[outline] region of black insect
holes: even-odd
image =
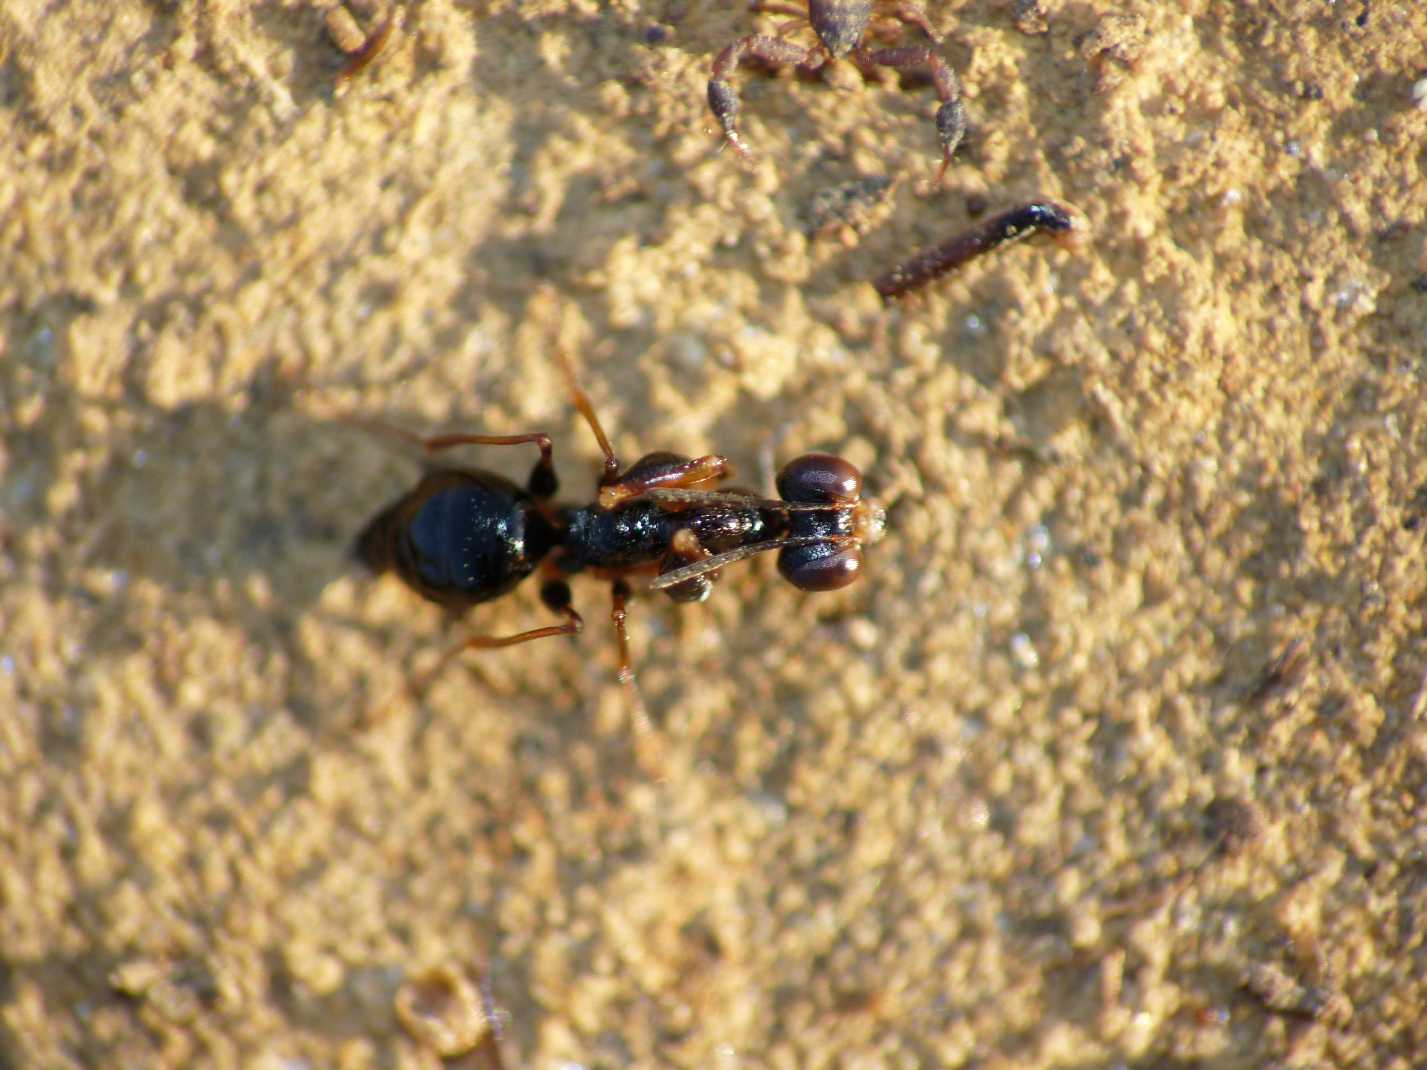
[[[883,510],[861,496],[862,476],[850,462],[828,454],[807,454],[791,461],[777,474],[778,499],[766,499],[743,489],[709,489],[732,473],[726,458],[717,455],[689,458],[666,452],[651,453],[622,470],[589,400],[571,378],[572,400],[593,431],[605,460],[594,502],[581,506],[554,502],[557,486],[550,435],[540,432],[505,436],[458,433],[425,438],[395,431],[433,456],[458,446],[535,444],[540,454],[524,488],[496,474],[473,468],[437,467],[369,522],[356,541],[356,556],[377,573],[391,571],[424,597],[457,612],[504,595],[537,569],[542,576],[541,599],[565,621],[506,636],[471,636],[454,647],[423,678],[424,682],[463,650],[508,646],[550,636],[577,634],[584,623],[573,605],[568,577],[582,572],[610,581],[622,679],[632,681],[625,623],[632,577],[646,576],[677,603],[707,599],[720,568],[764,551],[777,550],[779,574],[806,592],[834,590],[855,582],[862,570],[862,548],[882,535]]]

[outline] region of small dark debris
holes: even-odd
[[[1041,35],[1047,33],[1049,28],[1046,10],[1040,0],[1013,0],[1013,20],[1018,31],[1027,35]]]
[[[1420,529],[1427,518],[1427,482],[1423,482],[1415,491],[1408,503],[1402,526],[1405,531],[1416,531]]]
[[[862,988],[852,988],[835,992],[832,1005],[834,1013],[842,1015],[875,1014],[883,1002],[883,995],[874,989]]]
[[[682,941],[707,961],[716,961],[724,957],[725,952],[717,933],[703,918],[695,918],[681,927],[680,934]]]
[[[665,44],[671,35],[668,28],[662,25],[656,24],[645,29],[642,36],[644,43],[649,46],[659,46]]]
[[[982,194],[973,193],[966,197],[965,206],[968,217],[974,219],[984,214],[989,209],[989,200]]]
[[[1411,288],[1418,293],[1427,293],[1427,274],[1422,274],[1415,277],[1410,284]]]
[[[1247,701],[1252,704],[1259,704],[1278,694],[1291,688],[1301,680],[1308,661],[1305,642],[1301,639],[1293,639],[1268,666],[1260,679],[1247,695]]]
[[[1399,240],[1409,235],[1412,230],[1412,225],[1405,220],[1398,219],[1379,230],[1374,237],[1381,242],[1391,242]]]
[[[1276,965],[1260,963],[1249,968],[1244,981],[1244,988],[1262,1003],[1266,1009],[1278,1014],[1340,1024],[1346,1022],[1352,1015],[1352,1006],[1342,994],[1326,986],[1303,984]]]
[[[891,186],[891,180],[884,176],[873,176],[818,190],[811,197],[803,214],[806,222],[805,232],[811,236],[817,236],[838,225],[846,225],[857,229],[866,223],[868,212],[885,198]]]
[[[915,761],[928,763],[941,760],[944,754],[945,748],[940,738],[932,734],[921,734],[916,737],[913,743]]]
[[[253,518],[246,526],[240,540],[241,549],[245,559],[263,561],[274,560],[281,556],[288,539],[288,530],[286,524],[276,516],[265,514]]]
[[[1115,88],[1137,65],[1150,39],[1148,24],[1144,18],[1132,15],[1109,15],[1102,18],[1093,29],[1079,41],[1079,54],[1086,61],[1094,81],[1093,88],[1096,93],[1107,92]]]
[[[861,825],[862,816],[859,811],[849,808],[844,808],[838,812],[837,816],[840,834],[845,838],[851,838],[856,835]]]
[[[1233,856],[1259,839],[1263,832],[1263,821],[1260,811],[1251,801],[1237,797],[1221,796],[1211,801],[1204,811],[1207,838],[1215,844],[1215,849],[1226,856]]]

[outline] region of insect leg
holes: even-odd
[[[500,648],[548,637],[579,634],[583,626],[582,618],[572,607],[566,606],[561,610],[567,619],[564,623],[537,628],[506,636],[469,636],[448,649],[433,666],[419,676],[413,684],[414,693],[419,696],[452,660],[467,650]]]
[[[959,81],[951,68],[938,53],[927,47],[906,47],[879,50],[864,54],[865,61],[900,71],[930,70],[938,98],[942,103],[934,119],[943,151],[943,162],[938,174],[938,181],[944,175],[965,132],[966,118]]]
[[[490,435],[463,433],[451,433],[424,437],[379,421],[353,417],[349,423],[399,438],[423,450],[426,454],[431,455],[463,445],[519,445],[527,443],[535,443],[540,451],[540,456],[530,474],[528,488],[534,497],[542,500],[551,497],[559,485],[554,469],[552,441],[548,432],[538,432],[510,435]]]
[[[737,128],[737,119],[741,106],[740,96],[730,80],[743,57],[750,56],[771,67],[794,66],[817,67],[820,59],[812,51],[777,37],[762,35],[751,35],[737,40],[719,53],[714,62],[711,79],[708,84],[708,100],[711,111],[719,122],[728,141],[743,158],[751,158],[751,151]]]

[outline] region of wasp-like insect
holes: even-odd
[[[862,549],[883,533],[883,509],[861,497],[862,475],[850,462],[829,454],[806,454],[787,463],[776,476],[778,499],[766,499],[744,489],[711,489],[731,474],[729,462],[719,454],[692,458],[666,452],[650,453],[627,468],[621,466],[587,396],[569,376],[574,404],[594,433],[605,460],[594,501],[580,506],[554,502],[558,487],[549,433],[494,435],[452,433],[427,438],[396,432],[432,456],[466,445],[536,445],[540,454],[523,488],[497,474],[474,468],[438,466],[371,520],[356,541],[356,556],[377,573],[391,571],[422,596],[457,612],[504,595],[532,572],[541,571],[541,600],[565,621],[505,636],[471,636],[447,652],[428,677],[463,650],[502,647],[551,636],[577,634],[584,623],[572,604],[569,576],[585,573],[610,581],[622,679],[632,680],[625,622],[632,578],[646,576],[677,603],[706,600],[721,567],[775,549],[779,574],[802,591],[826,591],[848,586],[862,573]]]

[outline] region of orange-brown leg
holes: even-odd
[[[503,646],[513,646],[556,635],[578,635],[586,624],[572,606],[566,605],[558,610],[565,614],[565,622],[508,635],[471,635],[447,649],[429,669],[407,680],[407,693],[415,700],[420,699],[443,670],[462,653],[469,651],[487,651]],[[367,726],[386,720],[396,699],[392,699],[375,712],[367,716]],[[564,589],[568,597],[568,584]]]
[[[661,740],[652,725],[631,661],[626,625],[627,603],[632,593],[627,581],[617,578],[612,585],[612,601],[611,618],[615,628],[619,664],[618,677],[627,689],[632,705],[631,717],[635,746],[645,770],[661,781],[667,778],[666,761]]]
[[[574,406],[586,421],[595,437],[604,457],[605,479],[613,479],[618,475],[619,464],[609,439],[602,426],[588,396],[579,385],[568,355],[563,348],[556,348],[556,354],[562,368]]]
[[[584,623],[577,611],[568,605],[559,610],[567,617],[564,623],[537,628],[506,636],[469,636],[448,648],[432,666],[411,681],[409,688],[413,698],[419,698],[447,665],[458,656],[469,650],[502,648],[548,637],[580,634]]]
[[[633,685],[637,693],[637,684],[630,658],[626,624],[627,614],[627,603],[632,593],[627,581],[618,578],[612,585],[612,604],[611,617],[616,633],[619,667],[618,674],[621,682],[628,685]]]
[[[592,430],[604,457],[605,473],[600,482],[599,505],[604,508],[612,508],[621,503],[640,496],[653,487],[684,488],[727,478],[731,471],[728,461],[721,456],[711,455],[693,459],[680,458],[670,454],[652,454],[635,463],[627,472],[621,473],[618,460],[588,396],[578,384],[568,355],[561,349],[556,349],[574,405]]]
[[[399,438],[431,455],[463,445],[517,445],[532,443],[537,445],[540,456],[529,477],[528,488],[535,498],[542,500],[552,497],[559,486],[553,464],[553,450],[551,436],[544,431],[511,435],[490,435],[466,433],[451,433],[424,437],[377,420],[354,416],[346,422],[366,429]]]
[[[548,433],[538,432],[516,435],[502,436],[456,433],[430,437],[420,442],[428,454],[463,445],[483,444],[488,445],[517,445],[529,442],[536,443],[541,454],[527,480],[527,488],[535,499],[543,501],[552,497],[558,488],[558,480],[553,464],[552,442]]]

